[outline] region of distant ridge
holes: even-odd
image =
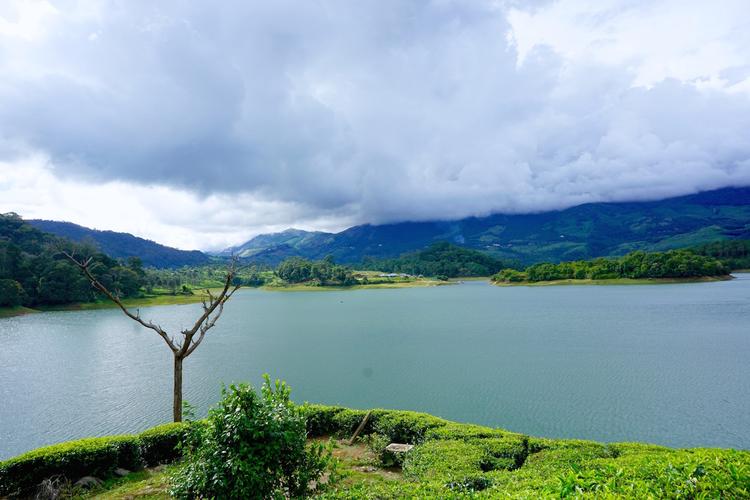
[[[160,268],[169,268],[207,264],[211,260],[209,256],[197,250],[189,251],[176,249],[127,233],[91,229],[73,223],[44,220],[26,220],[29,224],[43,231],[79,242],[90,239],[98,246],[100,250],[112,257],[123,258],[134,256],[140,257],[144,265]]]
[[[454,221],[407,222],[379,225],[358,225],[337,233],[310,232],[294,229],[278,233],[260,235],[225,252],[234,252],[251,260],[273,265],[293,255],[317,260],[331,254],[338,262],[357,263],[365,257],[388,258],[424,248],[437,241],[447,241],[472,249],[484,251],[496,257],[528,264],[543,261],[561,261],[620,255],[638,249],[657,251],[690,246],[725,239],[750,238],[750,187],[735,187],[655,201],[635,202],[588,203],[563,210],[529,214],[497,214],[484,217],[472,217]]]
[[[262,234],[253,238],[241,245],[228,248],[217,254],[226,256],[233,255],[241,257],[250,258],[264,253],[268,250],[278,247],[283,247],[288,249],[287,251],[293,253],[295,248],[299,248],[327,240],[327,237],[332,237],[333,233],[319,232],[312,232],[291,228],[278,233]]]

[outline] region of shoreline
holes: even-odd
[[[34,308],[21,306],[9,308],[0,308],[0,318],[6,318],[46,312],[65,311],[75,311],[105,309],[118,308],[116,304],[108,300],[104,301],[45,306],[41,306]],[[182,305],[198,303],[206,296],[204,293],[195,293],[192,295],[157,295],[135,298],[123,299],[124,305],[129,308],[138,307],[146,307],[172,305]]]
[[[736,278],[730,275],[725,276],[683,278],[626,278],[604,279],[572,279],[541,281],[532,282],[528,281],[516,282],[502,282],[490,281],[493,285],[503,287],[526,286],[566,286],[570,285],[574,286],[589,285],[601,286],[624,285],[652,285],[675,284],[703,283],[725,281],[729,281]]]
[[[301,284],[285,285],[264,285],[258,288],[261,290],[271,292],[293,292],[312,291],[316,292],[339,291],[354,291],[368,289],[389,289],[412,288],[442,286],[456,284],[452,281],[422,280],[407,282],[393,282],[373,283],[344,286],[337,286],[329,285],[317,286]]]
[[[714,277],[679,278],[651,278],[637,279],[625,278],[593,280],[589,279],[577,280],[573,279],[530,282],[526,281],[509,283],[492,281],[491,277],[458,277],[443,281],[426,279],[407,282],[374,283],[346,286],[314,286],[302,284],[288,285],[265,285],[258,287],[246,286],[242,288],[256,289],[268,292],[306,292],[354,291],[369,289],[391,289],[414,288],[454,285],[469,281],[486,281],[493,286],[506,287],[581,286],[587,285],[602,286],[625,285],[652,285],[702,283],[736,280],[731,274],[726,276]],[[32,308],[23,306],[9,307],[0,307],[0,319],[46,312],[91,310],[117,308],[117,305],[109,301],[97,301],[99,302],[80,303]],[[123,299],[123,303],[129,308],[174,305],[184,305],[198,303],[205,297],[205,293],[195,293],[191,295],[156,295],[138,298]]]

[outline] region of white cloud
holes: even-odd
[[[200,197],[193,193],[165,186],[146,186],[120,181],[114,181],[92,184],[73,179],[61,179],[55,176],[54,168],[44,156],[36,155],[18,159],[12,163],[0,162],[0,213],[15,211],[27,219],[65,220],[96,229],[126,232],[171,246],[186,249],[218,250],[239,243],[259,233],[280,231],[287,228],[291,218],[303,229],[340,230],[353,222],[345,217],[314,216],[309,208],[281,202],[264,200],[248,195],[232,196],[218,194]]]
[[[670,78],[686,82],[698,82],[713,81],[715,86],[723,87],[729,84],[721,76],[726,69],[744,68],[745,81],[750,77],[747,52],[750,45],[750,32],[747,28],[750,17],[746,0],[718,0],[711,2],[676,0],[651,1],[647,0],[602,0],[595,2],[584,0],[559,0],[544,8],[532,10],[510,9],[508,16],[512,29],[512,41],[516,43],[521,64],[530,51],[540,45],[549,46],[572,64],[591,63],[622,67],[634,74],[633,85],[650,86]]]
[[[66,212],[41,199],[23,205],[39,216],[70,219],[83,224],[126,230],[181,246],[212,247],[239,240],[264,228],[298,227],[332,229],[351,223],[455,218],[498,211],[537,211],[591,201],[655,198],[750,182],[750,31],[746,2],[625,1],[485,2],[464,0],[423,2],[371,1],[272,2],[72,1],[55,2],[54,14],[20,16],[0,10],[3,26],[33,26],[0,31],[0,157],[8,167],[43,157],[45,184],[22,189],[25,173],[2,185],[2,206],[21,212],[25,195],[49,192],[61,199]],[[94,183],[124,206],[93,215],[83,194]]]

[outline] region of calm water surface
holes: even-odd
[[[218,324],[198,350],[186,361],[186,398],[202,413],[217,400],[222,382],[247,381],[258,385],[264,372],[288,380],[296,400],[363,408],[378,407],[420,410],[454,420],[497,426],[533,435],[614,441],[635,440],[675,446],[718,446],[750,449],[750,274],[729,282],[649,286],[494,287],[482,281],[435,288],[292,293],[245,290],[236,293]],[[143,330],[116,310],[43,313],[0,320],[0,460],[42,445],[86,436],[134,432],[171,419],[171,353],[153,332]],[[198,315],[199,305],[150,307],[141,312],[170,330],[187,326]]]

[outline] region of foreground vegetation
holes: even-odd
[[[422,413],[372,409],[362,431],[361,443],[368,445],[369,453],[354,453],[348,445],[333,440],[327,449],[322,444],[330,437],[349,437],[359,427],[368,412],[337,407],[314,405],[295,407],[288,402],[288,392],[278,386],[260,396],[249,396],[248,390],[235,388],[206,421],[161,426],[139,435],[89,439],[38,449],[0,464],[0,495],[33,491],[43,479],[59,474],[73,481],[87,473],[107,478],[117,466],[135,470],[186,457],[165,470],[146,471],[108,482],[89,492],[76,490],[77,496],[109,498],[157,498],[201,496],[256,498],[252,491],[264,491],[264,497],[281,497],[296,490],[298,496],[312,495],[321,498],[547,498],[747,498],[750,494],[750,452],[720,449],[672,449],[654,445],[631,443],[603,444],[590,441],[537,438],[493,428],[451,422]],[[408,443],[416,446],[404,455],[394,455],[384,450],[388,443]],[[331,445],[347,449],[337,460],[331,459]]]
[[[563,262],[558,264],[548,263],[536,264],[528,267],[523,271],[512,269],[504,269],[491,278],[495,283],[528,283],[562,281],[561,280],[599,282],[609,280],[662,280],[725,277],[731,271],[726,265],[712,257],[704,256],[685,250],[671,250],[673,251],[648,253],[641,251],[632,252],[620,258],[600,258],[588,261]]]

